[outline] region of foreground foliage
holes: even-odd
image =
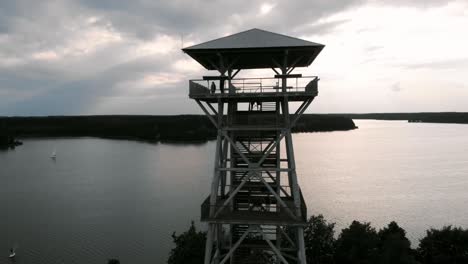
[[[430,264],[455,263],[468,263],[468,231],[461,228],[454,228],[451,226],[446,226],[440,230],[434,229],[428,230],[425,237],[420,241],[419,248],[417,249],[421,262]]]
[[[187,231],[177,236],[175,232],[171,235],[176,246],[171,250],[168,261],[168,264],[196,264],[203,263],[204,258],[206,235],[206,233],[204,232],[197,231],[193,222],[193,220],[188,231]]]
[[[441,264],[445,263],[456,264],[468,264],[468,230],[461,228],[455,228],[448,226],[441,229],[432,229],[428,230],[425,237],[421,239],[417,249],[412,249],[411,244],[406,235],[406,231],[393,221],[378,231],[366,222],[353,221],[349,227],[343,229],[335,240],[335,224],[327,222],[322,215],[310,217],[304,230],[307,263],[322,264],[371,264],[375,263],[384,264]],[[188,231],[178,236],[172,234],[176,246],[171,252],[168,264],[191,263],[203,263],[206,232],[197,232],[192,221],[192,224]]]

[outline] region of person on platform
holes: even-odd
[[[216,86],[214,82],[212,82],[211,85],[211,93],[214,94],[216,90]]]

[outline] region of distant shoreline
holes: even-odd
[[[0,122],[15,138],[52,137],[97,137],[102,138],[136,140],[151,142],[161,142],[182,143],[186,142],[199,143],[208,141],[216,138],[217,132],[213,125],[207,117],[203,115],[152,116],[148,115],[110,115],[108,116],[57,116],[35,117],[0,117]],[[340,116],[309,114],[304,114],[293,128],[293,132],[318,132],[351,130],[357,128],[351,118]]]
[[[364,119],[387,120],[404,120],[410,122],[435,123],[467,124],[468,124],[468,112],[420,112],[418,113],[354,113],[332,114],[328,114],[334,116],[342,116],[354,119]]]

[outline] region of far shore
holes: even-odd
[[[94,137],[116,139],[136,140],[150,142],[183,143],[200,143],[215,139],[217,134],[216,130],[207,117],[203,115],[175,115],[171,116],[141,115],[97,115],[95,116],[78,116],[0,117],[0,148],[14,148],[22,143],[17,138]],[[409,122],[438,123],[468,124],[468,113],[462,112],[423,112],[419,113],[352,113],[330,114],[304,114],[292,130],[296,133],[301,132],[320,132],[353,130],[357,128],[352,119],[399,120],[404,120]],[[262,120],[261,116],[254,121]]]
[[[0,123],[10,138],[65,137],[95,137],[117,139],[140,140],[151,142],[187,143],[186,142],[196,143],[215,139],[217,134],[216,129],[207,117],[202,115],[186,115],[164,116],[138,115],[110,115],[106,116],[56,116],[34,117],[0,117]],[[352,120],[348,117],[327,115],[305,114],[299,120],[292,132],[318,132],[351,130],[357,128]],[[252,122],[258,122],[265,121],[261,116]]]
[[[354,119],[364,119],[387,120],[404,120],[410,122],[437,123],[467,124],[468,124],[468,112],[420,112],[418,113],[357,113],[329,114],[331,115],[342,116]]]

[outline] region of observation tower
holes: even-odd
[[[298,184],[291,130],[318,93],[318,77],[292,73],[296,67],[308,67],[322,50],[324,45],[258,29],[246,31],[185,48],[182,50],[209,71],[217,71],[217,75],[203,76],[201,80],[189,80],[189,98],[194,99],[217,129],[217,139],[214,154],[214,168],[210,194],[201,205],[201,221],[208,223],[208,229],[204,264],[245,263],[306,263],[303,229],[307,219],[307,208]],[[253,69],[272,69],[271,77],[236,78],[239,72]],[[294,111],[290,111],[290,101],[294,103]]]

